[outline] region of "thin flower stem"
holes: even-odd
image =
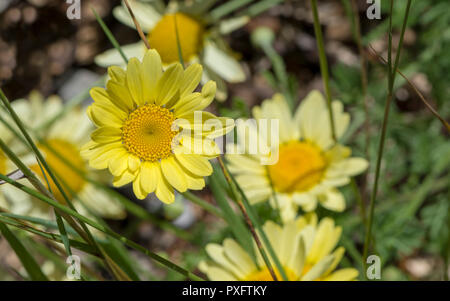
[[[363,259],[364,271],[367,268],[366,261],[372,234],[372,228],[374,212],[374,206],[378,189],[378,183],[380,174],[382,155],[383,157],[384,146],[391,102],[393,97],[393,90],[397,66],[398,66],[403,39],[409,14],[410,5],[412,0],[408,0],[405,12],[400,39],[397,49],[397,54],[393,68],[392,63],[392,22],[393,0],[391,0],[390,5],[389,32],[388,55],[388,93],[386,102],[381,134],[377,158],[374,183],[370,201],[369,214],[367,224],[368,224],[365,239],[363,253]]]
[[[51,206],[58,209],[66,214],[74,217],[96,229],[118,240],[134,249],[135,249],[143,253],[149,257],[189,278],[193,280],[205,280],[170,261],[150,251],[138,244],[100,224],[86,217],[81,215],[77,212],[59,203],[51,198],[16,181],[4,175],[0,174],[0,179],[31,195],[36,198],[41,200]]]
[[[255,226],[261,236],[276,266],[284,281],[288,281],[288,279],[281,264],[272,247],[268,239],[257,220],[255,215],[251,212],[250,213],[251,208],[245,195],[231,175],[228,171],[221,157],[219,155],[218,160],[223,173],[231,189],[234,198],[246,220],[247,223],[254,239],[266,265],[274,281],[278,281],[277,277],[268,258],[255,229]],[[238,196],[242,194],[242,198]],[[245,203],[242,204],[244,199]]]
[[[368,85],[367,66],[366,57],[364,53],[364,49],[362,43],[360,20],[358,9],[358,7],[355,0],[351,0],[355,28],[354,29],[355,40],[358,48],[360,58],[361,78],[361,86],[363,98],[364,109],[365,117],[364,126],[366,139],[365,144],[365,154],[368,161],[370,161],[369,153],[370,141],[370,121],[368,101],[367,87]]]
[[[73,205],[59,182],[49,166],[41,153],[26,130],[24,125],[12,107],[9,101],[0,88],[0,98],[3,103],[7,109],[29,146],[35,154],[38,160],[44,167],[47,172],[64,198],[64,199],[70,208],[76,211],[75,207]],[[32,184],[40,191],[49,196],[55,198],[35,176],[31,170],[26,166],[9,150],[9,158],[15,157],[15,163],[29,179],[32,179]],[[87,239],[86,242],[91,243],[99,248],[92,236],[88,228],[82,223],[80,223],[82,228],[85,233],[79,235],[86,235],[82,238]],[[73,220],[68,220],[69,223],[74,222]],[[4,144],[3,146],[7,148]]]
[[[182,49],[179,34],[177,21],[176,14],[173,15],[175,27],[175,31],[177,46],[178,53],[179,59],[179,61],[183,67],[184,70],[185,65],[183,57]]]
[[[45,169],[62,195],[66,203],[72,210],[76,212],[76,209],[68,197],[52,170],[28,133],[24,125],[12,107],[9,101],[0,88],[0,98],[12,118],[30,147],[36,156],[39,163],[43,165]],[[8,156],[25,175],[37,190],[41,192],[48,197],[56,201],[54,195],[41,183],[30,169],[24,164],[21,161],[0,139],[0,145],[3,150]],[[81,227],[81,229],[72,217],[61,212],[57,212],[66,219],[69,224],[75,229],[84,240],[98,250],[101,255],[106,255],[100,245],[95,240],[87,226],[83,222],[79,220]],[[111,265],[107,256],[103,256],[106,266],[110,267]],[[112,268],[111,270],[115,276],[116,272]]]
[[[125,5],[126,5],[129,12],[137,30],[140,37],[144,43],[148,50],[150,47],[148,40],[145,36],[139,23],[135,17],[135,16],[127,0],[124,0]]]
[[[323,38],[319,18],[317,6],[317,0],[311,0],[311,5],[313,14],[314,22],[314,27],[319,55],[320,66],[323,83],[326,96],[331,130],[333,140],[336,144],[337,140],[335,129],[334,119],[332,107],[332,102],[330,89],[329,84],[329,80],[328,65],[325,51],[324,46]]]
[[[419,90],[404,73],[397,68],[397,73],[404,78],[409,85],[419,97],[424,104],[436,118],[438,118],[445,128],[450,132],[450,126],[448,122],[437,112],[425,98],[421,92]],[[376,57],[377,56],[381,63],[385,65],[387,64],[386,60],[370,45],[369,44],[370,49],[373,53]]]
[[[363,201],[362,197],[358,188],[358,186],[354,178],[352,178],[351,181],[351,185],[353,190],[356,197],[357,202],[360,208],[360,213],[364,227],[366,228],[367,226],[366,210],[365,205]]]
[[[119,52],[122,57],[127,64],[128,62],[128,60],[120,45],[114,37],[112,33],[108,28],[106,25],[95,10],[93,7],[92,10],[95,16],[97,21],[101,27],[107,37],[113,45]]]

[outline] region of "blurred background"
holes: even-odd
[[[382,168],[374,228],[377,252],[382,259],[383,280],[442,280],[449,251],[450,176],[449,171],[450,146],[448,133],[439,121],[428,111],[412,88],[398,75],[395,88],[395,100],[392,107]],[[67,4],[60,0],[0,0],[0,85],[10,100],[26,98],[32,90],[39,90],[45,97],[56,93],[65,101],[70,100],[103,75],[107,71],[94,63],[95,56],[112,47],[91,11],[92,6],[103,19],[121,45],[140,41],[137,32],[116,20],[112,14],[112,9],[120,4],[120,0],[81,0],[82,16],[81,20],[69,20],[66,16]],[[366,177],[357,178],[366,202],[373,182],[373,173],[386,95],[387,78],[385,68],[369,46],[385,58],[387,51],[387,1],[382,1],[381,19],[368,20],[366,13],[369,4],[364,0],[355,1],[360,21],[364,56],[367,60],[368,98],[368,115],[364,111],[360,63],[361,53],[355,41],[356,26],[351,1],[321,0],[318,7],[330,69],[332,95],[343,102],[352,116],[352,124],[342,141],[353,146],[355,155],[368,157],[371,167]],[[250,108],[278,91],[274,83],[272,62],[263,50],[252,42],[252,35],[257,28],[265,25],[275,33],[273,47],[284,62],[296,104],[312,89],[323,90],[311,11],[308,0],[287,0],[252,18],[246,26],[230,34],[226,39],[245,70],[247,81],[237,84],[228,84],[228,97],[225,102],[216,104],[212,109],[223,115],[232,117],[249,116]],[[416,1],[412,5],[399,68],[446,120],[450,117],[450,2],[446,0]],[[169,256],[193,269],[205,255],[200,247],[207,242],[220,241],[227,235],[226,225],[200,208],[179,198],[177,205],[169,209],[150,198],[142,202],[135,201],[161,220],[175,222],[176,226],[194,233],[192,242],[188,243],[163,230],[152,222],[143,220],[130,215],[123,221],[108,221],[113,228],[145,246]],[[350,187],[346,187],[347,209],[344,214],[322,213],[333,216],[345,231],[340,243],[348,250],[344,265],[360,267],[359,259],[364,237],[356,203]],[[20,265],[5,241],[0,239],[0,279],[11,279],[1,272]],[[397,45],[406,1],[395,1],[393,21],[394,31],[393,44]],[[137,255],[152,274],[172,280],[177,279],[177,275],[163,270]],[[366,146],[364,126],[368,116],[370,143]],[[210,191],[205,190],[200,195],[211,202],[213,197]],[[268,209],[262,205],[259,209],[262,215]]]

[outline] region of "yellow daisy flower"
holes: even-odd
[[[351,268],[336,269],[346,250],[342,247],[335,248],[340,238],[342,229],[334,224],[332,218],[323,218],[318,224],[316,215],[312,213],[286,223],[283,227],[271,221],[266,222],[264,229],[289,281],[310,281],[314,280],[329,281],[347,281],[354,280],[358,275],[358,270]],[[210,280],[217,281],[272,281],[273,279],[262,258],[256,250],[257,266],[248,253],[234,240],[229,238],[224,240],[223,244],[207,244],[206,251],[211,260],[201,262],[199,268]],[[280,273],[276,270],[276,266],[272,263],[278,280],[282,280]]]
[[[108,169],[115,177],[113,184],[118,187],[132,182],[135,195],[140,199],[144,199],[149,193],[155,192],[157,197],[165,203],[172,203],[174,199],[174,188],[182,193],[188,189],[198,190],[206,186],[203,177],[212,174],[212,167],[208,160],[216,156],[219,152],[212,139],[223,135],[235,126],[230,119],[219,118],[210,113],[201,111],[213,101],[216,90],[215,82],[207,82],[199,92],[193,92],[200,82],[203,68],[198,64],[192,64],[185,71],[179,63],[174,64],[163,73],[161,58],[155,50],[150,50],[145,53],[142,63],[134,57],[130,60],[126,71],[118,67],[110,67],[108,71],[111,78],[105,88],[95,88],[91,90],[91,95],[95,102],[89,107],[87,112],[90,118],[98,128],[91,136],[91,141],[84,147],[83,154],[88,159],[91,166],[98,169]],[[205,131],[198,135],[184,134],[185,129],[202,129],[205,121],[218,121],[222,129]],[[202,146],[197,150],[191,150],[192,145]],[[196,116],[201,116],[198,122]]]
[[[220,100],[226,99],[226,87],[223,81],[233,83],[245,81],[244,71],[221,37],[245,25],[250,20],[247,16],[223,20],[212,24],[208,21],[210,17],[209,11],[202,1],[181,3],[173,0],[162,10],[155,2],[129,1],[137,20],[145,33],[148,33],[148,40],[151,47],[159,52],[164,66],[168,66],[173,63],[178,62],[179,58],[176,32],[177,28],[184,61],[188,64],[199,62],[205,67],[202,83],[212,80],[217,81],[219,90],[216,97]],[[95,61],[99,66],[124,65],[123,59],[117,49],[111,49],[95,57]],[[125,45],[121,48],[127,56],[141,59],[146,51],[143,41],[129,45]],[[134,29],[134,24],[125,5],[114,8],[113,13],[118,20]]]
[[[80,152],[81,148],[87,141],[92,128],[91,123],[82,110],[76,109],[72,110],[58,120],[49,127],[45,128],[44,124],[62,110],[63,105],[61,99],[54,95],[45,101],[39,93],[33,91],[28,100],[23,99],[17,100],[12,103],[13,108],[27,127],[35,130],[37,145],[45,159],[65,190],[67,195],[79,211],[85,213],[89,211],[100,216],[113,219],[120,219],[125,217],[125,211],[121,204],[97,186],[86,180],[86,177],[92,179],[105,182],[105,175],[89,167],[87,161],[82,158]],[[40,201],[32,198],[27,194],[9,185],[4,185],[3,189],[8,203],[7,208],[15,213],[42,217],[47,218],[51,212],[51,208]],[[41,179],[43,183],[47,183],[45,177],[49,182],[51,190],[59,202],[64,202],[64,198],[57,187],[48,174],[44,176],[42,170],[36,161],[35,155],[29,152],[25,153],[22,145],[18,152],[23,160]],[[76,197],[84,203],[78,202]],[[44,139],[39,141],[38,137]]]
[[[343,211],[345,207],[344,195],[335,188],[348,184],[351,177],[361,173],[367,168],[368,163],[364,158],[350,157],[351,149],[339,144],[334,144],[330,130],[329,117],[325,100],[320,92],[312,91],[302,102],[293,117],[283,96],[278,94],[253,109],[253,115],[256,120],[269,119],[279,119],[279,145],[269,145],[271,141],[264,141],[275,153],[278,148],[278,161],[271,165],[260,165],[260,156],[245,154],[240,155],[234,154],[227,155],[231,170],[251,201],[254,203],[270,199],[273,206],[278,202],[284,220],[290,220],[295,217],[299,206],[306,211],[313,211],[319,202],[325,208],[335,211]],[[350,120],[350,115],[344,112],[342,102],[333,100],[332,106],[334,114],[337,139],[341,137],[348,127]],[[266,139],[264,133],[259,132],[259,139]],[[276,201],[273,198],[271,182],[276,194]],[[253,131],[258,132],[257,128]]]

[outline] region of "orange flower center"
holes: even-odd
[[[177,37],[177,30],[178,32],[178,37],[184,61],[189,61],[192,57],[196,55],[201,51],[203,42],[204,27],[200,22],[189,16],[183,13],[176,13],[174,14],[167,14],[158,22],[149,35],[148,39],[150,46],[158,51],[164,64],[169,64],[179,60],[179,55]]]
[[[172,125],[175,119],[173,113],[167,109],[153,104],[147,104],[133,111],[128,117],[123,126],[122,139],[124,145],[127,150],[138,157],[143,161],[150,161],[152,162],[169,157],[172,149],[172,141],[177,132],[172,130]]]
[[[279,153],[279,159],[276,164],[268,166],[269,174],[275,189],[280,192],[286,193],[301,192],[306,191],[318,184],[322,179],[327,163],[323,154],[318,147],[308,142],[293,141],[280,146]]]

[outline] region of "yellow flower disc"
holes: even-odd
[[[169,64],[178,61],[179,57],[175,21],[176,18],[179,39],[183,56],[183,60],[188,61],[201,51],[202,47],[204,28],[200,22],[185,14],[181,13],[174,14],[167,14],[159,21],[149,35],[148,39],[151,47],[157,50],[161,57],[163,64]]]
[[[243,281],[274,281],[274,280],[268,268],[263,268],[265,269],[259,270],[247,276]],[[298,276],[290,269],[285,267],[283,267],[283,269],[289,281],[294,281],[298,280]],[[275,273],[278,281],[283,279],[280,273],[275,268]]]
[[[173,113],[167,109],[153,104],[147,104],[133,111],[128,117],[123,126],[122,140],[125,147],[129,152],[137,156],[143,161],[150,161],[152,162],[169,157],[171,153],[173,139],[178,132],[172,130],[172,124],[175,119]]]
[[[275,189],[280,192],[289,193],[306,191],[320,182],[327,164],[326,160],[320,149],[311,143],[294,141],[280,146],[279,155],[279,159],[277,163],[268,167],[270,176]]]
[[[59,139],[52,139],[45,142],[49,147],[42,145],[38,145],[39,149],[45,154],[45,159],[57,178],[61,179],[60,183],[63,188],[67,186],[70,189],[63,189],[69,198],[69,199],[73,198],[72,192],[73,194],[79,193],[83,188],[86,182],[82,175],[86,174],[87,170],[84,160],[81,158],[79,150],[75,145],[67,141]],[[51,191],[52,191],[56,199],[62,202],[64,201],[64,197],[46,171],[46,178],[49,182]],[[44,179],[41,168],[38,164],[36,164],[30,167],[33,171]],[[78,172],[73,169],[73,167],[77,168]]]

